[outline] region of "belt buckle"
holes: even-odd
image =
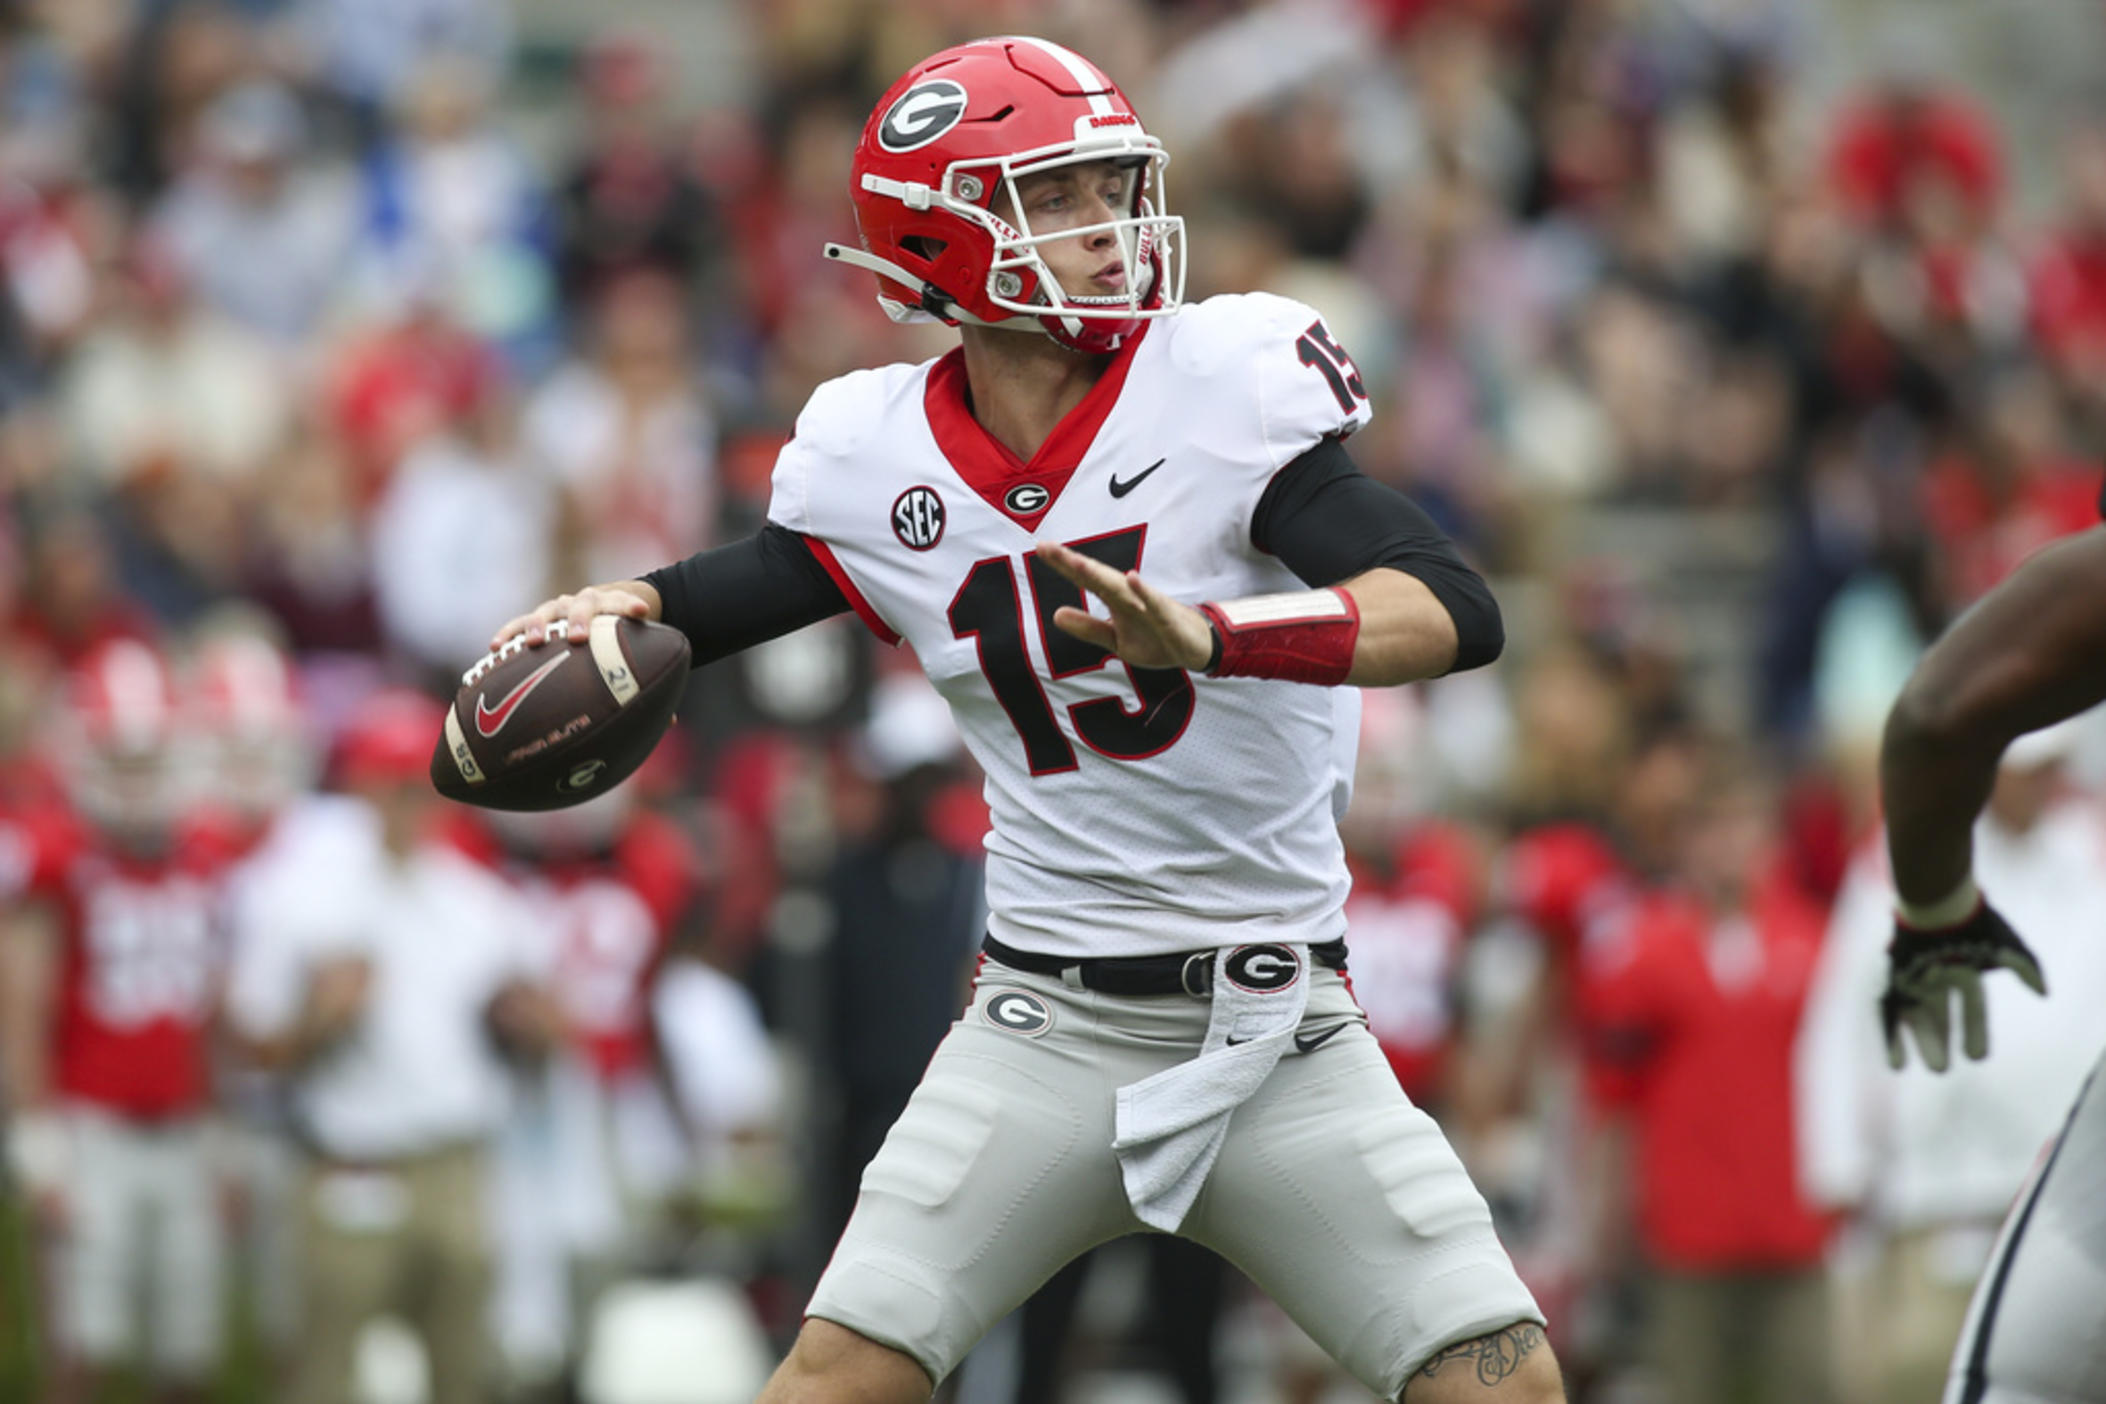
[[[1200,999],[1212,999],[1212,972],[1216,951],[1206,950],[1191,953],[1184,961],[1180,974],[1180,984],[1187,995]]]

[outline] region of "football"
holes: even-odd
[[[606,614],[594,617],[585,640],[529,647],[522,635],[482,658],[464,674],[430,763],[431,782],[446,797],[484,808],[515,811],[550,810],[580,803],[612,788],[638,768],[670,726],[690,665],[690,646],[684,633],[662,624]]]

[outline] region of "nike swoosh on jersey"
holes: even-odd
[[[1312,1035],[1296,1034],[1294,1040],[1296,1051],[1302,1053],[1311,1052],[1347,1027],[1347,1023],[1339,1023],[1319,1033]]]
[[[493,737],[501,730],[519,705],[571,655],[567,646],[514,687],[494,708],[488,706],[487,699],[478,694],[474,720],[477,731],[485,739]]]
[[[1160,457],[1157,461],[1130,479],[1122,481],[1115,474],[1111,479],[1109,485],[1111,495],[1115,498],[1122,498],[1163,465],[1167,460]]]

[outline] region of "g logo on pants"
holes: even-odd
[[[1293,950],[1278,944],[1257,944],[1235,948],[1226,955],[1226,976],[1238,988],[1251,993],[1271,993],[1291,986],[1300,976],[1300,963]]]
[[[1036,1037],[1050,1029],[1053,1019],[1050,1007],[1037,995],[1021,990],[1003,990],[992,996],[984,1007],[987,1021],[998,1028],[1027,1037]]]

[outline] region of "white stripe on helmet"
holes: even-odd
[[[1034,36],[1017,35],[1010,37],[1015,41],[1031,44],[1051,56],[1065,68],[1081,88],[1088,90],[1087,98],[1094,116],[1110,116],[1116,111],[1106,90],[1110,87],[1109,79],[1080,56],[1056,43]]]

